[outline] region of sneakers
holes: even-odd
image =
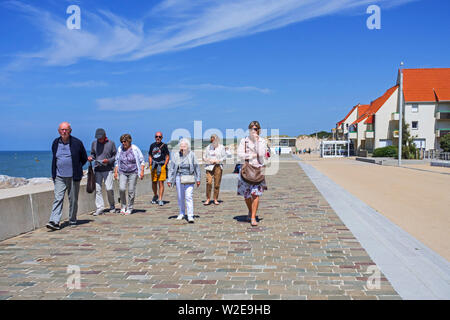
[[[109,209],[110,211],[110,212],[114,213],[115,211],[116,210],[114,205],[111,205]]]
[[[47,223],[46,227],[50,229],[56,231],[54,230],[59,230],[61,229],[59,224],[57,224],[52,221],[51,221]]]
[[[194,218],[192,217],[188,217],[188,222],[191,224],[195,223],[194,222]]]
[[[159,206],[163,206],[164,204],[165,203],[161,200],[158,201]]]
[[[120,215],[121,213],[122,215],[126,213],[127,209],[126,207],[122,207],[120,211]]]
[[[97,216],[103,214],[103,209],[98,209],[94,212],[93,216]]]
[[[73,227],[77,225],[77,222],[75,221],[76,222],[70,221],[69,224],[70,227]]]
[[[180,213],[176,219],[178,220],[182,220],[184,217],[185,216],[181,214]]]
[[[151,203],[153,204],[157,204],[158,198],[158,197],[159,196],[155,195],[152,200]]]
[[[132,209],[129,209],[125,210],[125,211],[124,215],[129,216],[127,215],[131,215],[132,211]]]

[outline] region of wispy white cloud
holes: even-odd
[[[206,83],[204,84],[184,85],[180,85],[178,86],[179,88],[196,90],[222,90],[236,92],[256,92],[264,94],[268,94],[272,92],[272,90],[265,88],[260,88],[252,86],[229,86]]]
[[[126,111],[133,111],[152,110],[173,108],[186,105],[190,103],[192,99],[191,95],[184,93],[171,93],[167,94],[162,94],[149,96],[147,95],[138,95],[140,94],[126,96],[107,98],[96,99],[97,106],[101,110]]]
[[[15,0],[6,2],[8,7],[17,9],[27,15],[36,26],[45,36],[47,47],[37,52],[22,55],[22,57],[42,59],[47,65],[67,65],[75,63],[81,59],[108,61],[136,60],[158,54],[186,49],[278,28],[310,19],[333,14],[361,7],[361,14],[365,13],[363,6],[378,4],[390,7],[417,0],[243,0],[196,0],[164,0],[152,8],[144,18],[133,21],[105,10],[99,10],[94,13],[82,7],[82,30],[67,30],[64,17],[57,17],[48,12],[33,6]]]
[[[55,85],[55,86],[60,87],[81,88],[87,88],[100,87],[104,87],[108,86],[108,83],[103,81],[87,80],[89,81],[73,82],[67,83],[63,83]]]

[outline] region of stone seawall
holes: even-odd
[[[50,216],[54,197],[53,183],[22,190],[18,188],[3,190],[4,195],[0,195],[0,241],[40,228],[44,227],[48,221]],[[86,177],[81,182],[78,203],[78,217],[91,213],[96,210],[95,203],[95,193],[90,194],[86,192]],[[237,186],[237,174],[230,174],[234,166],[226,164],[221,184],[221,192],[236,192]],[[138,180],[136,192],[136,197],[153,192],[150,173],[147,168],[143,180]],[[68,220],[68,211],[69,205],[67,192],[66,194],[63,207],[62,221]],[[116,203],[116,208],[119,208],[118,203],[119,194],[118,185],[118,181],[114,181],[114,195]],[[103,195],[106,208],[108,205],[105,188],[103,188]],[[204,173],[205,173],[203,166],[201,166],[202,177],[201,184],[205,183]],[[166,193],[169,189],[166,186]]]
[[[43,227],[48,222],[51,212],[54,196],[53,187],[50,191],[48,187],[43,187],[43,191],[37,191],[10,197],[0,198],[0,241]],[[90,213],[96,210],[95,203],[95,193],[90,194],[86,192],[86,178],[81,181],[78,203],[78,216]],[[152,190],[150,173],[146,173],[143,180],[139,180],[137,184],[136,196],[151,192]],[[67,192],[66,194],[63,207],[62,221],[68,219],[68,211],[69,205]],[[118,181],[114,181],[114,194],[117,205],[119,195]],[[108,204],[106,194],[105,188],[103,188],[103,194],[106,206]],[[39,187],[34,189],[40,189]]]

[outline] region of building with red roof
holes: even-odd
[[[439,138],[446,134],[450,133],[450,68],[434,68],[430,69],[403,69],[403,86],[404,104],[403,109],[404,121],[409,125],[409,129],[417,147],[425,150],[440,149]],[[363,151],[372,152],[376,148],[392,145],[398,145],[399,127],[399,76],[397,84],[389,89],[382,95],[367,105],[358,105],[352,108],[345,118],[336,124],[336,132],[341,133],[340,139],[352,141],[357,153]]]
[[[437,150],[440,149],[440,138],[445,135],[450,133],[450,68],[431,68],[427,69],[403,69],[404,115],[404,121],[409,125],[409,129],[417,147],[427,150],[433,149]],[[397,81],[399,84],[399,76]]]

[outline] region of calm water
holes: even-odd
[[[43,177],[51,177],[51,173],[52,151],[0,151],[0,175],[5,175],[13,177],[22,177],[26,178]]]
[[[0,175],[5,175],[13,177],[33,178],[40,177],[51,177],[52,151],[0,151]],[[88,164],[85,164],[84,169],[88,169]]]
[[[0,151],[0,175],[5,175],[13,177],[33,178],[40,177],[51,177],[52,151]],[[148,154],[148,148],[142,149],[145,161],[147,161]],[[84,166],[84,170],[88,168],[89,162]]]

